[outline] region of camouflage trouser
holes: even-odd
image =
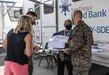
[[[28,62],[29,66],[28,71],[29,71],[29,75],[32,75],[33,71],[33,66],[32,55],[29,59],[29,64]]]
[[[78,66],[80,67],[74,66],[73,67],[73,75],[89,75],[89,72],[90,68],[88,67],[84,67],[82,66],[83,67]]]

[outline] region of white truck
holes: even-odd
[[[3,22],[2,11],[1,13],[2,9],[2,4],[0,2],[0,43],[2,43],[2,37],[3,39],[2,35],[3,36],[2,32],[3,30],[2,31],[3,26]]]
[[[24,0],[23,3],[23,13],[27,13],[25,12],[32,10],[30,11],[35,11],[38,16],[36,23],[36,26],[34,26],[34,35],[35,43],[39,43],[43,45],[44,46],[47,41],[52,37],[53,33],[57,32],[64,29],[64,27],[63,25],[65,20],[67,19],[71,19],[72,15],[73,12],[78,9],[79,11],[80,9],[83,13],[83,19],[91,28],[93,32],[94,42],[96,45],[92,50],[92,62],[95,63],[108,67],[109,67],[109,7],[109,0],[104,0],[106,1],[100,0]],[[96,48],[98,49],[95,49]]]
[[[6,0],[8,1],[4,0],[0,0],[0,48],[2,43],[2,42],[6,35],[9,30],[16,27],[17,20],[22,13],[22,9],[23,3],[21,2],[12,1]]]
[[[96,42],[104,42],[109,43],[108,39],[109,35],[109,27],[108,22],[109,24],[108,20],[109,18],[108,14],[109,16],[108,4],[108,0],[103,1],[101,0],[24,0],[23,10],[24,12],[22,13],[26,13],[28,10],[32,10],[35,11],[38,16],[38,18],[36,22],[37,22],[35,28],[36,26],[36,35],[35,33],[36,37],[36,42],[38,42],[42,43],[42,41],[44,42],[48,41],[48,40],[52,35],[54,33],[63,29],[64,29],[64,26],[63,25],[65,20],[67,19],[71,19],[71,16],[75,9],[76,11],[77,9],[82,11],[84,15],[83,14],[83,19],[91,28],[93,32],[94,40]]]
[[[65,20],[67,19],[71,19],[72,15],[73,12],[78,9],[82,11],[83,13],[83,19],[91,28],[93,32],[94,42],[96,45],[95,47],[99,49],[92,49],[92,62],[95,63],[109,67],[109,10],[108,6],[109,8],[108,2],[109,4],[109,0],[104,0],[106,1],[100,0],[23,0],[23,5],[22,4],[20,5],[13,1],[8,1],[0,0],[0,42],[2,42],[2,41],[4,37],[3,37],[10,29],[15,27],[16,26],[16,22],[18,18],[21,14],[22,8],[23,7],[23,14],[24,14],[28,11],[35,11],[38,16],[37,19],[36,24],[33,28],[34,36],[34,41],[35,45],[37,43],[42,44],[43,47],[47,41],[52,37],[53,33],[57,32],[64,29],[64,27],[63,25]]]

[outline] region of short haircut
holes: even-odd
[[[66,22],[70,24],[68,25],[72,25],[72,21],[69,19],[65,20],[65,23],[63,24],[66,24]]]
[[[83,16],[82,11],[78,10],[76,10],[75,12],[74,10],[74,15],[72,16],[78,15],[81,20]]]
[[[36,13],[32,11],[28,11],[26,14],[26,15],[30,15],[38,17],[37,16],[37,14]]]

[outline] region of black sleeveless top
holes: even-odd
[[[22,65],[27,64],[28,64],[28,58],[26,54],[25,56],[25,50],[26,44],[24,40],[25,36],[29,33],[27,32],[21,32],[17,33],[17,34],[13,32],[13,29],[9,31],[7,35],[7,54],[5,58],[5,60],[10,61],[12,61]]]

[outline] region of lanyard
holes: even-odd
[[[64,36],[66,36],[70,37],[70,34],[71,30],[67,32],[64,30]]]

